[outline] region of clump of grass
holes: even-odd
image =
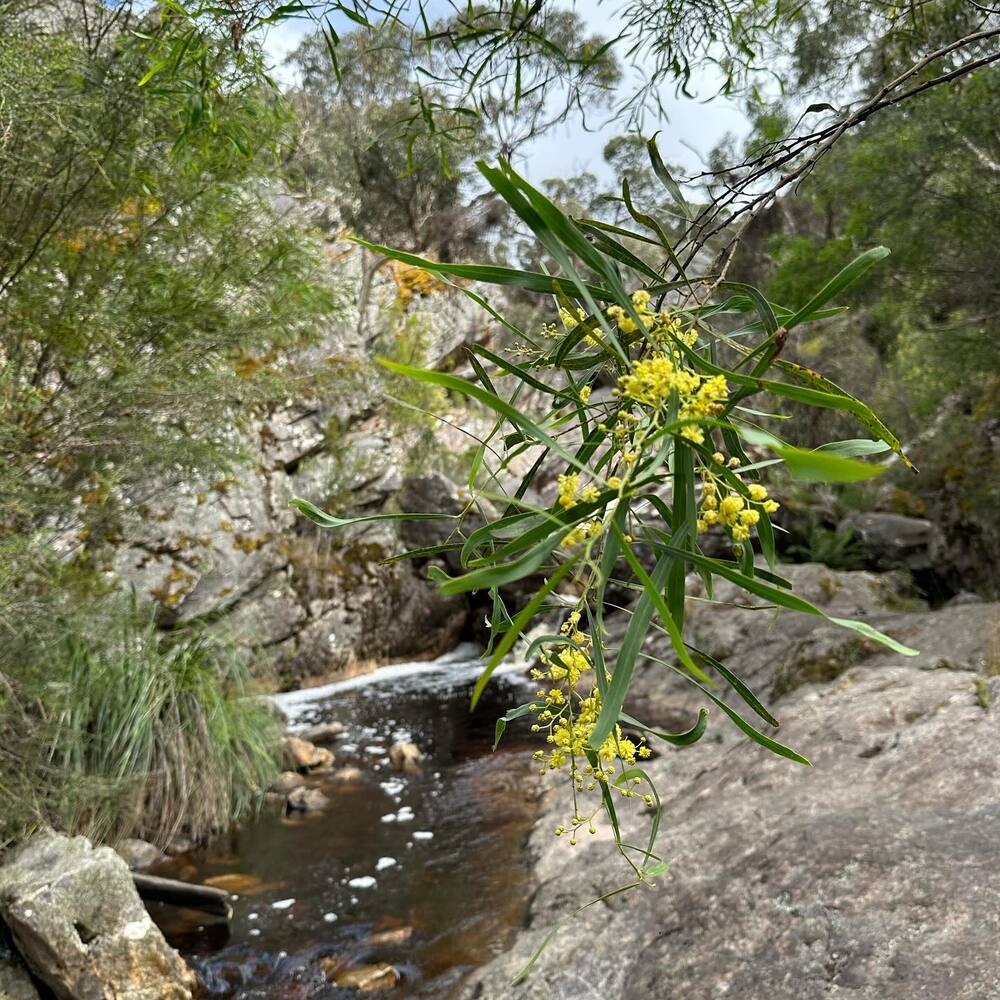
[[[105,610],[103,630],[68,631],[45,649],[49,670],[24,672],[19,689],[8,680],[6,696],[0,706],[5,734],[0,789],[0,829],[7,840],[42,822],[104,841],[137,834],[162,845],[181,831],[197,842],[256,809],[277,766],[278,724],[266,707],[251,697],[248,666],[235,649],[203,634],[161,635],[150,613],[115,598]]]

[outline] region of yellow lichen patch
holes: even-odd
[[[390,266],[392,275],[397,291],[397,301],[403,304],[407,304],[418,296],[424,297],[439,291],[447,290],[449,286],[430,272],[422,268],[397,261],[391,261]]]
[[[233,547],[247,554],[257,551],[265,545],[271,540],[271,536],[266,533],[255,536],[248,536],[237,533],[233,535]]]
[[[270,353],[259,357],[248,355],[243,355],[235,361],[233,366],[235,371],[241,378],[249,378],[270,365],[275,359],[274,353]]]
[[[160,586],[151,589],[150,594],[158,602],[169,608],[175,608],[190,591],[196,581],[196,577],[176,564],[174,564],[169,574],[165,577]]]

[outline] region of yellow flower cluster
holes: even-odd
[[[729,491],[728,486],[723,483],[721,496],[719,484],[706,471],[702,484],[702,499],[697,525],[699,533],[718,523],[728,530],[735,543],[741,543],[750,540],[752,527],[759,523],[761,510],[772,513],[780,507],[776,501],[769,499],[767,489],[757,482],[746,487],[750,502],[741,494]],[[722,465],[725,460],[719,452],[712,457]]]
[[[662,353],[656,353],[648,358],[636,362],[631,372],[619,378],[619,389],[623,396],[655,409],[667,404],[672,392],[676,391],[680,399],[679,418],[684,419],[696,419],[714,416],[720,412],[728,395],[728,388],[724,376],[705,377],[680,366],[670,357]],[[703,428],[692,423],[681,430],[681,435],[696,444],[704,444],[705,437]]]
[[[598,537],[603,532],[603,522],[599,519],[595,518],[588,521],[582,522],[568,532],[562,540],[561,545],[567,548],[571,548],[590,538]]]
[[[568,329],[573,329],[586,319],[586,312],[581,308],[577,308],[574,313],[563,307],[559,308],[559,315],[561,320]]]
[[[690,347],[697,342],[697,332],[693,327],[684,332],[682,321],[678,316],[672,314],[667,310],[656,312],[650,308],[650,293],[643,288],[633,293],[632,302],[635,311],[649,337],[661,345],[668,345],[674,340],[678,340]],[[634,333],[638,328],[636,322],[622,306],[614,305],[605,310],[607,317],[616,324],[619,330],[626,334]]]
[[[575,506],[577,502],[581,500],[587,504],[597,499],[600,494],[599,488],[592,484],[581,488],[579,474],[575,473],[558,476],[558,503],[565,509],[570,509]]]
[[[635,793],[630,782],[620,785],[611,784],[618,766],[625,768],[650,755],[650,750],[641,742],[636,742],[624,736],[619,725],[599,748],[591,748],[589,740],[601,711],[602,702],[599,690],[589,683],[577,690],[583,679],[593,668],[590,652],[593,646],[591,638],[579,630],[580,612],[574,610],[561,629],[568,641],[552,645],[541,658],[541,668],[532,671],[532,679],[542,682],[531,708],[536,720],[532,727],[534,732],[545,732],[549,749],[536,751],[533,758],[542,765],[542,771],[568,768],[574,790],[574,802],[578,793],[597,790],[599,783],[612,788],[624,797],[633,797]],[[556,835],[571,831],[570,843],[575,843],[577,831],[586,825],[595,833],[594,818],[601,808],[600,804],[587,816],[582,815],[578,802],[568,826],[561,825],[556,828]],[[595,750],[596,767],[588,761],[587,750]],[[646,795],[645,800],[651,804],[653,797]]]

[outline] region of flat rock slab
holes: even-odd
[[[573,813],[567,788],[557,792],[532,838],[538,884],[527,923],[512,949],[473,976],[465,1000],[561,1000],[671,1000],[675,998],[764,1000],[983,1000],[1000,995],[1000,680],[961,670],[929,670],[918,666],[858,664],[827,684],[804,685],[781,702],[781,739],[813,759],[813,768],[802,767],[753,746],[714,714],[709,738],[690,749],[666,752],[648,765],[663,797],[663,825],[658,848],[671,866],[656,889],[636,889],[591,907],[571,918],[556,934],[525,983],[509,985],[556,922],[599,894],[628,882],[629,872],[604,829],[573,848],[551,830]],[[624,807],[623,840],[644,844],[648,817]]]
[[[177,953],[168,946],[137,895],[130,872],[124,860],[109,847],[94,848],[85,837],[67,838],[48,831],[36,834],[0,867],[0,915],[9,927],[18,950],[35,975],[61,1000],[190,1000],[194,977]]]

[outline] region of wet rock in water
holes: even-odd
[[[360,992],[371,993],[391,989],[400,981],[401,976],[397,969],[390,965],[382,963],[355,967],[338,972],[334,975],[334,980],[338,986],[354,989]]]
[[[296,771],[284,771],[272,780],[268,790],[272,792],[287,794],[297,788],[304,786],[306,782],[304,777]]]
[[[85,837],[68,838],[46,830],[34,836],[10,857],[0,871],[0,913],[12,932],[17,948],[34,974],[61,1000],[190,1000],[195,978],[176,952],[168,946],[139,899],[125,861],[109,847],[94,848]]]
[[[286,805],[287,811],[307,812],[324,810],[330,803],[329,799],[320,789],[303,787],[295,789],[287,795]]]
[[[250,894],[261,891],[266,887],[264,882],[256,876],[245,873],[226,873],[209,877],[204,879],[204,884],[216,888],[221,889],[228,893],[243,894]]]
[[[125,861],[132,871],[142,871],[163,860],[165,855],[153,844],[147,841],[135,838],[129,838],[119,843],[116,848],[117,852]]]
[[[421,772],[421,763],[423,756],[420,750],[414,743],[404,742],[396,742],[389,748],[389,758],[391,766],[394,770],[412,774],[417,774]]]
[[[335,740],[345,732],[345,724],[335,721],[315,724],[299,734],[300,739],[314,743],[323,743]]]
[[[195,842],[185,834],[179,833],[173,836],[165,848],[165,853],[169,856],[185,855],[191,852],[195,846]]]
[[[324,956],[319,958],[317,963],[325,975],[329,980],[333,980],[336,974],[344,968],[344,961],[332,956]]]
[[[331,780],[339,784],[346,784],[351,785],[360,783],[364,778],[364,774],[359,768],[352,766],[345,766],[333,772],[331,776]]]
[[[413,935],[413,928],[409,926],[404,926],[374,933],[366,939],[366,944],[375,947],[399,947],[409,943]]]
[[[572,925],[556,933],[524,984],[512,990],[510,982],[561,916],[623,881],[622,861],[605,829],[571,848],[551,831],[573,811],[569,784],[558,788],[531,840],[537,886],[524,930],[513,949],[474,975],[464,1000],[531,1000],[601,995],[653,1000],[668,996],[764,998],[771,1000],[914,1000],[979,1000],[1000,995],[996,942],[1000,934],[1000,736],[995,707],[1000,701],[1000,677],[992,676],[986,651],[996,604],[889,615],[881,609],[894,634],[922,649],[920,657],[905,657],[880,647],[856,649],[855,662],[826,679],[815,677],[789,689],[771,706],[782,724],[779,739],[812,759],[813,768],[800,767],[752,744],[714,714],[708,739],[680,751],[668,751],[645,765],[662,793],[664,822],[658,848],[671,867],[655,888],[626,893],[576,914]],[[796,648],[808,641],[807,627],[826,632],[824,621],[785,614],[768,638],[768,612],[715,607],[723,643],[742,639],[748,657],[731,662],[763,689],[781,667],[785,629],[794,630]],[[864,596],[871,575],[830,573],[827,599],[842,606]],[[642,810],[619,808],[624,842],[646,835],[649,818]]]
[[[326,748],[318,747],[310,741],[293,736],[284,738],[283,749],[285,758],[291,769],[301,772],[312,772],[331,767],[335,760],[333,753]]]

